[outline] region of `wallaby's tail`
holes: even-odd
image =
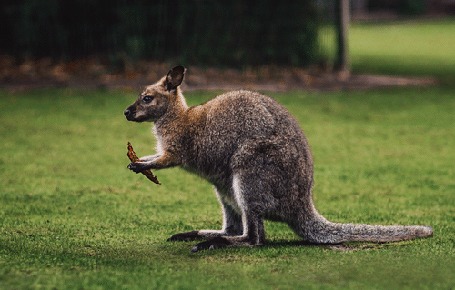
[[[292,226],[296,232],[308,242],[320,244],[337,244],[347,242],[359,241],[383,243],[384,242],[393,242],[428,237],[433,235],[433,229],[428,226],[413,225],[409,226],[396,225],[388,226],[375,225],[357,224],[343,224],[330,222],[318,214],[311,218],[306,217],[304,221],[298,225]]]

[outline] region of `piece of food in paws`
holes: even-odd
[[[136,154],[130,142],[128,142],[127,145],[127,155],[130,160],[130,161],[134,163],[139,161],[139,159]],[[148,170],[141,171],[142,174],[145,175],[148,179],[156,184],[161,185],[157,178],[152,172],[153,171],[146,169]]]

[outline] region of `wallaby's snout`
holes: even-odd
[[[141,122],[145,121],[145,119],[141,116],[142,117],[138,118],[138,109],[137,100],[136,102],[129,106],[125,109],[124,114],[126,118],[128,121]]]
[[[150,102],[145,102],[144,100],[144,96],[141,95],[136,102],[132,104],[125,109],[124,114],[127,120],[130,121],[138,122],[153,121],[154,117],[153,110],[155,106],[148,104]]]
[[[129,106],[126,110],[125,108],[124,114],[125,116],[128,121],[132,121],[132,117],[134,113],[134,108],[131,108],[134,106]]]

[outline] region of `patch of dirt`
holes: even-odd
[[[348,73],[339,73],[317,67],[311,68],[306,68],[267,66],[251,67],[240,70],[235,69],[192,66],[188,68],[183,86],[183,90],[223,90],[246,89],[262,91],[317,90],[354,90],[393,86],[425,86],[437,84],[437,80],[430,77],[405,77],[374,75],[352,75]],[[75,61],[57,62],[47,58],[35,60],[18,61],[8,56],[0,56],[0,87],[9,90],[24,90],[49,87],[66,87],[88,89],[99,88],[133,90],[137,91],[147,85],[152,84],[166,74],[172,65],[161,62],[146,61],[130,62],[122,61],[114,65],[101,61],[97,58],[82,59]]]

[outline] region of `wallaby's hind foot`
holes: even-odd
[[[198,231],[197,230],[193,231],[175,234],[168,238],[168,241],[187,241],[200,240],[216,238],[226,236],[232,236],[241,235],[241,232],[235,232],[224,230],[200,230]]]
[[[197,252],[203,250],[209,250],[222,248],[230,246],[252,246],[263,245],[265,242],[265,236],[258,237],[253,235],[248,236],[246,235],[238,235],[232,236],[226,235],[225,231],[191,231],[189,232],[176,234],[170,237],[167,241],[192,241],[197,240],[208,239],[205,241],[197,244],[192,248],[191,252]]]
[[[195,253],[202,250],[209,250],[223,248],[233,246],[259,246],[264,244],[264,241],[261,239],[256,239],[251,236],[244,235],[240,236],[226,236],[213,238],[203,242],[197,244],[192,248],[191,252]]]
[[[199,231],[191,231],[189,232],[181,233],[172,235],[171,237],[166,240],[169,241],[188,241],[201,240],[205,238],[199,234]]]
[[[191,252],[195,253],[202,250],[210,250],[228,247],[228,246],[232,244],[226,239],[222,237],[218,237],[196,244],[191,250]]]

